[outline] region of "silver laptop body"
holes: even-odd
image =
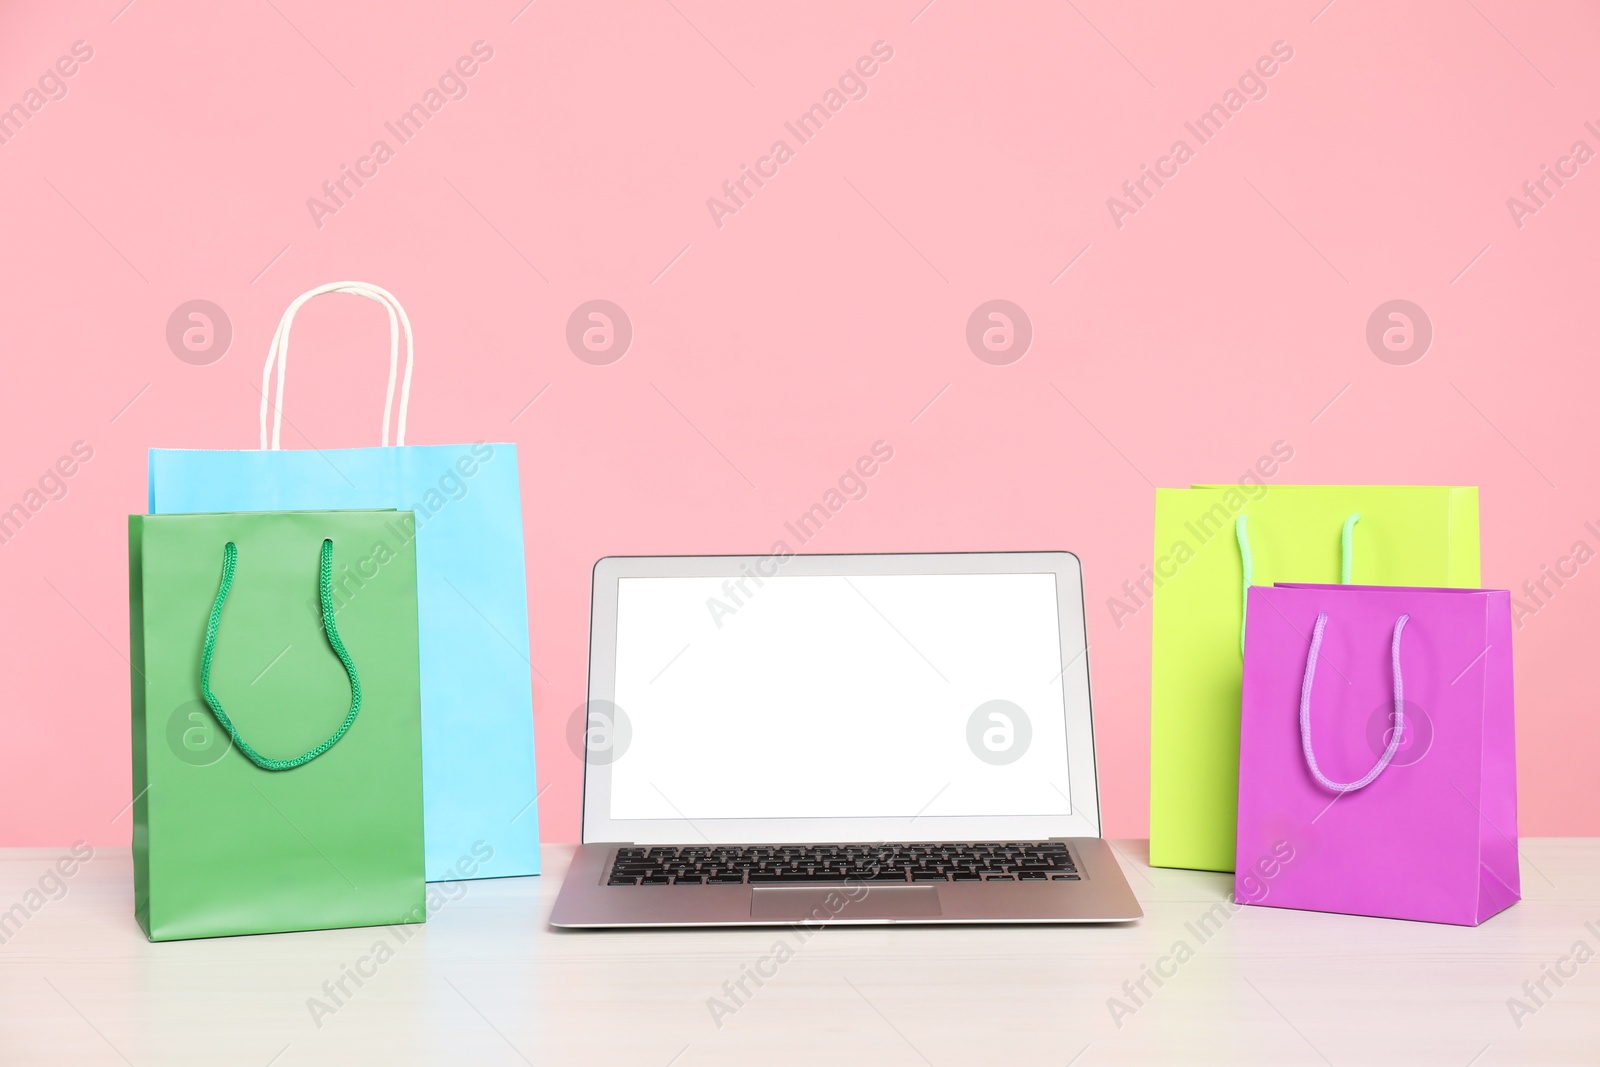
[[[593,584],[582,839],[549,921],[556,927],[929,923],[1126,922],[1143,914],[1100,830],[1080,562],[1065,552],[848,555],[777,554],[766,556],[608,557],[595,564]]]

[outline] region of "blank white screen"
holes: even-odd
[[[619,580],[615,702],[629,721],[630,737],[611,765],[613,819],[714,819],[1070,815],[1059,615],[1054,574],[957,574],[953,575],[779,576],[728,591],[723,577],[624,578]],[[1023,749],[1019,724],[987,719],[983,747],[1023,754],[1002,766],[979,757],[969,742],[970,722],[980,705],[1005,700],[1020,708],[1031,736]]]

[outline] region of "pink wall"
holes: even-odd
[[[0,309],[0,504],[44,504],[0,550],[0,845],[127,841],[130,792],[124,514],[143,509],[147,447],[254,448],[258,371],[275,318],[292,295],[328,279],[369,278],[401,295],[421,343],[410,440],[514,439],[522,451],[545,837],[576,837],[579,767],[563,736],[584,691],[589,566],[603,553],[763,552],[878,439],[895,457],[807,548],[819,551],[1072,548],[1086,559],[1106,823],[1113,835],[1145,833],[1149,613],[1115,627],[1105,601],[1149,559],[1153,486],[1235,478],[1281,439],[1295,448],[1285,480],[1481,484],[1485,582],[1515,588],[1600,535],[1594,444],[1594,241],[1600,219],[1600,162],[1562,164],[1577,141],[1600,151],[1599,12],[1583,3],[1272,4],[930,4],[535,3],[185,4],[100,0],[0,7],[0,104],[40,105],[0,147],[5,283]],[[1600,783],[1580,758],[1600,747],[1594,663],[1600,564],[1587,564],[1516,634],[1523,833],[1600,835]],[[381,311],[338,297],[305,312],[287,409],[295,447],[375,444],[381,409]],[[603,367],[577,359],[564,340],[573,309],[599,297],[624,307],[635,332],[624,358]],[[965,340],[969,315],[992,298],[1023,307],[1034,332],[1025,357],[1006,366],[980,360]],[[176,358],[165,337],[169,315],[195,298],[223,307],[234,332],[226,356],[203,366]],[[1435,332],[1423,359],[1386,363],[1367,346],[1368,316],[1393,298],[1420,304]],[[785,129],[879,43],[885,59],[807,144]],[[406,144],[385,129],[481,41],[483,59]],[[782,138],[794,152],[737,211],[714,219],[706,201]],[[311,212],[306,201],[383,139],[393,154],[335,213]],[[1234,114],[1205,144],[1185,128],[1276,49]],[[1131,214],[1106,205],[1145,164],[1177,173]],[[1577,171],[1533,213],[1507,207],[1545,164]],[[50,500],[26,495],[80,441],[93,451]],[[93,55],[26,95],[81,40]],[[1180,138],[1193,158],[1160,164]]]

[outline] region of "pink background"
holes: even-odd
[[[18,502],[81,439],[94,454],[0,551],[0,845],[126,842],[130,788],[124,515],[144,508],[147,447],[254,448],[259,369],[277,314],[301,290],[338,278],[371,279],[400,295],[420,343],[409,441],[514,440],[522,454],[544,838],[577,837],[580,769],[564,731],[584,695],[589,570],[604,553],[763,552],[877,440],[890,442],[894,457],[806,548],[821,551],[1071,548],[1086,560],[1102,794],[1110,834],[1143,836],[1147,822],[1149,612],[1115,626],[1105,602],[1149,560],[1154,485],[1235,479],[1280,439],[1295,448],[1281,481],[1480,484],[1485,584],[1516,589],[1583,542],[1600,550],[1594,447],[1593,239],[1600,221],[1600,163],[1590,163],[1519,227],[1506,202],[1581,139],[1600,150],[1595,7],[1567,3],[1271,4],[845,4],[311,3],[92,2],[0,7],[0,107],[23,96],[80,39],[94,54],[0,149],[5,282],[0,314],[0,510]],[[1600,564],[1587,564],[1516,633],[1523,834],[1600,834],[1600,785],[1584,759],[1600,746],[1594,663]],[[328,297],[303,314],[284,432],[292,447],[376,444],[381,410],[382,312],[364,301]],[[1029,351],[1009,366],[980,361],[965,341],[968,315],[996,297],[1023,307],[1035,332]],[[209,366],[180,361],[165,340],[168,316],[191,299],[214,300],[232,320],[232,348]],[[599,297],[624,307],[636,335],[620,362],[581,362],[564,340],[572,310]],[[1435,329],[1423,359],[1394,366],[1367,347],[1367,317],[1391,298],[1419,303]],[[880,39],[894,54],[806,145],[784,130]],[[407,145],[384,130],[479,40],[494,53]],[[1206,145],[1184,130],[1280,40],[1294,53]],[[1119,229],[1105,202],[1181,137],[1195,156]],[[396,155],[319,229],[305,202],[383,137]],[[719,229],[705,202],[782,137],[795,155]]]

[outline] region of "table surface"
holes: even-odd
[[[1113,842],[1147,915],[1132,926],[750,928],[608,932],[552,930],[545,924],[572,848],[545,846],[545,877],[442,884],[439,912],[402,944],[391,928],[361,929],[149,944],[133,920],[131,861],[127,850],[100,849],[60,889],[46,876],[64,850],[0,850],[0,912],[22,902],[26,920],[0,933],[0,1064],[277,1065],[369,1063],[698,1065],[711,1064],[945,1065],[1017,1062],[1049,1064],[1427,1064],[1600,1063],[1600,898],[1600,839],[1539,839],[1522,841],[1523,902],[1475,929],[1249,907],[1234,910],[1207,937],[1197,922],[1228,898],[1232,876],[1148,868],[1143,841]]]

